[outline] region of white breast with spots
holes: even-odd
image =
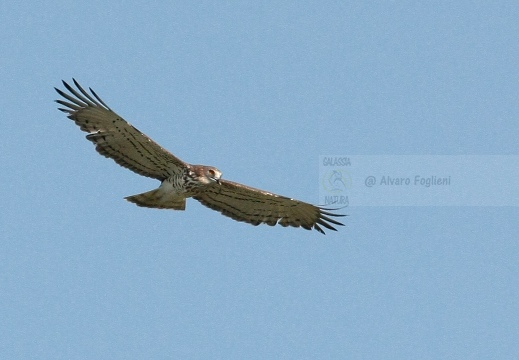
[[[184,194],[186,191],[186,185],[184,177],[185,176],[181,173],[177,174],[175,174],[172,176],[163,181],[161,185],[160,184],[160,189],[166,193],[177,194]]]

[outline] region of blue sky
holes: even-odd
[[[54,87],[73,77],[94,90],[120,115],[185,161],[218,166],[225,178],[314,203],[319,200],[319,155],[518,155],[519,115],[519,5],[514,2],[275,2],[160,2],[152,4],[129,1],[76,3],[53,1],[41,3],[5,2],[0,5],[0,69],[3,91],[0,101],[0,179],[3,210],[0,215],[0,358],[97,359],[166,358],[177,359],[315,359],[441,359],[517,358],[519,354],[519,257],[517,207],[435,206],[363,206],[346,208],[345,226],[324,236],[300,229],[251,225],[235,222],[190,200],[185,212],[141,209],[122,198],[156,188],[158,182],[137,175],[98,155],[79,129],[56,109]]]

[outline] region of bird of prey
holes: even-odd
[[[113,159],[116,163],[133,171],[138,174],[159,180],[161,184],[157,189],[125,198],[141,207],[181,210],[185,210],[187,198],[192,197],[204,205],[221,213],[235,220],[257,225],[263,223],[273,226],[277,224],[284,226],[301,227],[308,230],[314,229],[324,234],[323,227],[335,231],[334,225],[344,225],[331,217],[344,216],[333,213],[334,209],[324,208],[234,182],[222,179],[222,172],[215,167],[189,164],[176,157],[133,126],[116,113],[89,87],[90,93],[84,90],[74,78],[75,88],[63,81],[68,93],[56,88],[54,89],[64,98],[55,101],[66,108],[59,108],[84,131],[90,133],[85,137],[95,144],[97,150],[101,155]]]

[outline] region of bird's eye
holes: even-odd
[[[211,169],[208,171],[211,176],[214,176],[215,175],[215,171]]]

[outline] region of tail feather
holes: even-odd
[[[165,192],[160,188],[157,189],[136,195],[126,197],[125,199],[130,202],[134,203],[139,206],[143,207],[156,208],[166,209],[185,210],[186,204],[186,198],[181,196],[175,195],[177,196]]]

